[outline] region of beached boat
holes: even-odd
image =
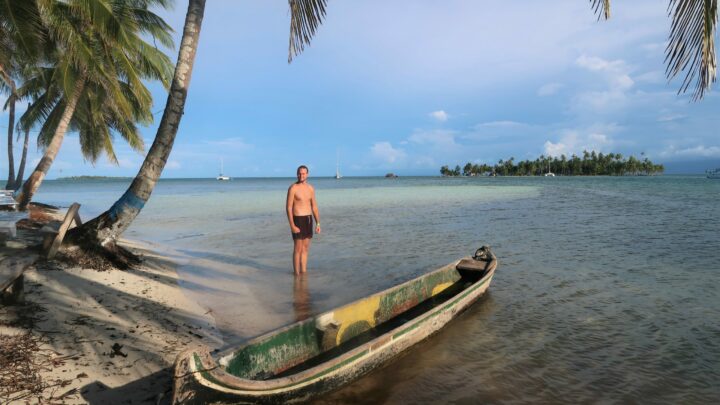
[[[174,404],[236,403],[282,403],[302,401],[337,388],[371,371],[440,329],[480,297],[489,286],[497,265],[497,260],[488,248],[483,247],[472,257],[461,259],[417,278],[335,309],[276,330],[214,355],[205,348],[196,348],[180,353],[175,364]]]

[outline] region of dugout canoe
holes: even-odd
[[[173,404],[243,403],[285,403],[302,401],[337,388],[371,371],[440,329],[480,297],[488,288],[497,266],[497,258],[484,246],[474,256],[461,259],[414,279],[311,318],[286,326],[214,355],[206,348],[201,347],[188,350],[180,354],[175,362]]]

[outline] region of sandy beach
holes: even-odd
[[[215,348],[222,344],[210,312],[186,297],[180,289],[173,259],[154,252],[150,246],[124,240],[123,245],[143,257],[143,263],[129,270],[98,270],[70,266],[58,261],[40,261],[25,273],[25,300],[24,304],[0,307],[0,361],[5,371],[0,373],[0,403],[168,403],[172,380],[172,365],[177,353],[193,345],[203,344]],[[37,229],[19,229],[18,240],[32,242],[37,236]]]

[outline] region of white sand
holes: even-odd
[[[150,251],[147,246],[134,245],[128,246],[145,257],[142,265],[127,271],[116,270],[100,272],[93,270],[66,267],[54,262],[38,265],[36,269],[26,272],[26,300],[39,304],[47,310],[40,314],[44,319],[36,324],[32,332],[48,341],[43,348],[52,349],[59,365],[40,372],[44,381],[70,380],[70,384],[42,394],[47,398],[69,393],[63,399],[64,403],[154,403],[167,401],[172,382],[171,368],[177,354],[192,345],[203,344],[213,348],[221,346],[222,342],[210,313],[199,305],[187,298],[179,288],[173,262],[170,258]],[[3,327],[0,332],[4,334],[24,333],[23,329]],[[122,345],[118,352],[112,349],[115,344]]]

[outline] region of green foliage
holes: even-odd
[[[142,36],[150,37],[167,46],[172,46],[171,27],[147,8],[154,5],[167,6],[166,0],[139,0],[128,2],[105,0],[37,0],[26,2],[34,4],[43,24],[40,31],[46,33],[44,47],[36,49],[34,59],[26,58],[25,68],[18,77],[21,81],[18,96],[31,102],[27,111],[18,122],[23,131],[39,127],[38,146],[47,147],[53,138],[61,116],[79,80],[84,82],[70,125],[69,130],[78,132],[83,156],[92,163],[104,152],[111,162],[117,162],[113,146],[114,137],[119,134],[134,150],[143,151],[143,142],[136,125],[152,124],[152,97],[145,85],[146,80],[158,80],[168,89],[172,72],[171,60],[158,49],[147,42]],[[15,29],[19,31],[28,25],[16,24]]]
[[[464,167],[462,172],[463,176],[485,176],[489,175],[512,176],[543,176],[546,172],[551,172],[557,175],[582,176],[606,175],[613,176],[636,175],[652,175],[664,173],[664,166],[660,164],[655,164],[642,154],[640,159],[633,156],[625,159],[621,153],[602,153],[583,151],[582,158],[573,154],[569,159],[564,155],[557,157],[546,157],[542,155],[534,160],[527,160],[514,163],[513,156],[506,160],[500,159],[497,164],[492,166],[485,164],[472,164],[468,162]],[[441,167],[440,172],[442,176],[460,176],[460,165],[453,170],[446,165]]]

